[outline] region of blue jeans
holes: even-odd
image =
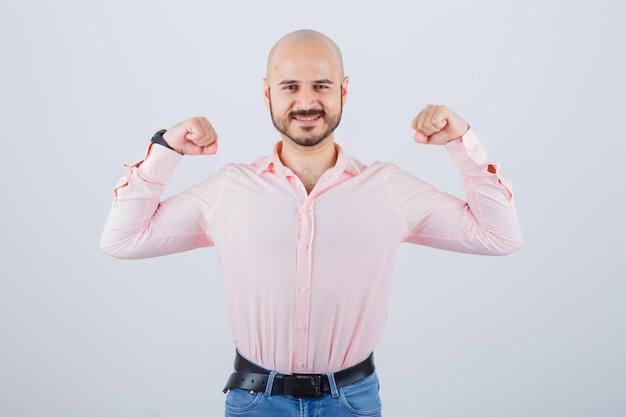
[[[265,392],[252,392],[241,389],[230,389],[227,394],[225,408],[225,417],[364,417],[381,417],[381,402],[379,394],[379,383],[377,374],[374,373],[364,379],[353,384],[340,388],[336,387],[333,375],[328,374],[332,392],[321,397],[295,397],[283,395],[271,395],[273,375],[270,376]]]

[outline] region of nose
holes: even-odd
[[[319,108],[317,98],[315,92],[307,88],[303,88],[297,93],[296,103],[296,107],[306,110],[313,108]]]

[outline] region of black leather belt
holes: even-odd
[[[327,374],[295,374],[291,375],[277,374],[272,385],[272,395],[286,395],[300,397],[318,397],[331,392]],[[244,358],[237,351],[234,364],[235,373],[231,374],[224,389],[224,393],[233,388],[241,388],[247,390],[264,392],[269,378],[270,371],[255,364]],[[337,389],[362,380],[372,374],[375,370],[373,354],[362,362],[349,368],[333,373]]]

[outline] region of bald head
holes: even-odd
[[[339,73],[339,79],[344,79],[344,72],[342,56],[339,48],[332,39],[319,32],[311,30],[299,30],[290,33],[278,40],[271,50],[268,57],[267,70],[266,78],[270,80],[273,73],[281,68],[281,66],[303,54],[313,54],[324,57],[333,63]]]

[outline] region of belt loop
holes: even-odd
[[[331,392],[331,398],[335,398],[339,397],[339,394],[334,375],[334,373],[328,373],[327,375]]]
[[[277,371],[271,371],[268,377],[268,378],[265,391],[265,395],[267,396],[271,396],[272,394],[272,390],[275,377],[278,373]]]

